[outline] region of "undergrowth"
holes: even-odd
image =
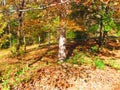
[[[111,59],[109,60],[105,60],[105,64],[109,66],[118,70],[120,70],[120,64],[116,62],[119,61],[120,61],[119,59],[117,60]]]
[[[74,56],[72,56],[68,59],[66,60],[68,63],[81,65],[84,64],[88,65],[92,65],[92,59],[88,56],[90,55],[88,55],[83,52],[78,52],[76,49],[74,52]]]
[[[23,68],[19,65],[6,65],[6,69],[5,69],[1,72],[0,81],[0,88],[3,90],[10,90],[11,86],[15,86],[19,84],[24,81],[25,82],[29,81],[31,77],[30,72],[32,72],[32,70],[36,69],[34,67],[28,68],[30,67],[24,66]]]
[[[92,57],[91,56],[86,54],[87,53],[81,52],[79,52],[75,50],[74,52],[74,56],[72,56],[66,61],[69,63],[73,64],[84,65],[82,64],[89,66],[94,66],[99,69],[104,69],[105,65],[104,61],[100,59],[100,58],[96,56]]]
[[[100,69],[104,69],[105,65],[105,63],[101,60],[98,58],[97,57],[94,61],[95,67]]]

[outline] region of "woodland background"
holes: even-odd
[[[87,74],[88,67],[93,72],[100,69],[99,73],[103,73],[101,70],[102,69],[106,75],[100,78],[105,78],[105,82],[110,79],[106,76],[114,72],[114,76],[111,76],[111,81],[110,86],[117,78],[119,84],[120,80],[120,73],[116,72],[120,70],[120,1],[118,0],[0,0],[0,66],[0,86],[2,90],[63,90],[79,90],[83,87],[81,83],[81,87],[77,87],[77,85],[75,89],[68,89],[68,87],[73,87],[71,86],[75,84],[68,84],[66,77],[67,78],[71,79],[72,76],[62,72],[64,68],[66,72],[74,72],[73,77],[75,76],[81,78],[83,74]],[[58,75],[51,71],[58,71],[58,73],[62,75],[65,74],[63,81],[59,76],[55,76],[61,81],[59,82],[55,81],[51,79],[47,86],[43,83],[42,78],[51,78],[45,74],[52,75]],[[88,84],[85,88],[81,90],[86,90],[90,88],[93,90],[101,90],[102,85],[97,89]],[[37,77],[42,79],[38,80],[39,84],[37,84]],[[46,89],[39,85],[46,86]],[[99,79],[98,82],[104,83]],[[31,83],[35,85],[30,87]],[[39,87],[35,87],[36,83]],[[111,71],[107,73],[106,69],[109,71]],[[49,83],[56,83],[55,85]],[[87,76],[82,78],[88,78]],[[82,81],[77,81],[80,83]],[[112,90],[108,88],[107,90]],[[106,82],[105,85],[107,86]],[[45,71],[48,70],[48,72]]]

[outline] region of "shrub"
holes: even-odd
[[[104,69],[105,64],[104,63],[103,61],[99,59],[95,59],[94,61],[96,68],[103,69]]]
[[[99,50],[100,49],[96,46],[92,46],[91,48],[91,52],[98,52]]]

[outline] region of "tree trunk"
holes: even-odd
[[[3,0],[2,3],[3,6],[7,5],[6,4],[6,0]]]
[[[12,47],[12,43],[11,36],[11,28],[9,22],[8,24],[8,28],[9,34],[10,46],[8,47]]]
[[[61,26],[60,31],[59,44],[59,54],[58,55],[59,61],[64,61],[66,58],[66,44],[65,46],[66,42],[66,34],[65,36],[66,32],[66,29],[62,27]]]
[[[24,52],[26,52],[26,38],[25,35],[23,39],[25,40],[23,40],[24,42]]]
[[[41,43],[40,42],[41,40],[39,39],[41,39],[39,34],[38,39],[38,46],[39,48]]]
[[[103,44],[101,44],[105,46],[106,45],[107,33],[105,30],[103,33]]]
[[[102,45],[102,37],[103,39],[102,30],[103,26],[102,21],[102,16],[101,19],[99,27],[100,31],[99,40],[99,44],[98,42],[100,48]]]
[[[109,33],[105,30],[104,29],[103,36],[103,44],[101,44],[105,46],[107,37],[107,33]],[[109,14],[108,9],[110,8],[106,6],[105,11],[106,15]]]
[[[24,12],[20,11],[18,13],[18,20],[19,24],[17,34],[17,38],[18,36],[17,41],[17,45],[16,49],[19,54],[19,50],[21,46],[23,41],[22,42],[23,39],[22,38],[23,24],[23,13]],[[23,10],[25,4],[25,0],[22,0],[20,6],[19,5],[18,10]]]
[[[51,40],[50,36],[50,32],[48,32],[48,51],[50,48],[50,38]]]
[[[20,39],[21,35],[20,34],[20,30],[18,30],[17,33],[17,41],[16,52],[19,52],[20,46]]]
[[[59,47],[58,58],[60,62],[63,62],[66,58],[66,5],[61,5],[60,14],[60,27],[59,32],[60,36],[59,37]]]

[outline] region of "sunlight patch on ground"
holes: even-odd
[[[0,59],[9,54],[10,53],[10,49],[6,49],[4,50],[0,50]]]

